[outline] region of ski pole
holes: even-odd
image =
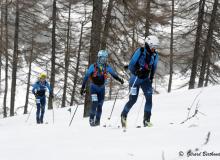
[[[142,105],[144,101],[144,95],[141,102],[141,103],[139,107],[138,113],[135,123],[136,126],[137,124],[137,122],[139,118],[141,107],[142,109]],[[136,127],[139,128],[139,126]]]
[[[53,125],[54,123],[54,105],[53,107]]]
[[[134,83],[133,82],[131,89],[132,87],[133,88],[136,82],[138,77],[136,76]],[[129,96],[131,94],[131,90],[130,88]]]
[[[54,107],[54,105],[52,109],[53,119],[53,125],[55,121],[55,116]],[[56,97],[61,90],[63,88],[60,88],[57,93],[56,93],[52,99],[52,104],[53,102],[53,98]]]
[[[53,125],[55,120],[55,119],[54,106],[52,108],[52,114],[53,118],[52,116],[53,120]],[[53,102],[53,97],[52,99],[52,104]]]
[[[30,116],[33,108],[34,106],[33,104],[29,114],[28,115],[28,116],[25,122],[28,122]]]
[[[110,120],[115,106],[116,102],[120,89],[119,89],[114,100],[114,103],[109,117],[108,120]]]
[[[77,102],[77,106],[75,110],[73,115],[69,124],[69,128],[71,124],[75,115],[79,105],[78,104]]]

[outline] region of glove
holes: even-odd
[[[82,97],[85,93],[87,91],[83,88],[81,88],[80,94]]]
[[[36,93],[34,93],[35,98],[39,97],[38,96],[38,94]]]
[[[53,100],[54,96],[53,93],[50,93],[50,96]]]
[[[139,77],[141,77],[145,74],[144,73],[143,71],[139,69],[140,70],[136,70],[135,74]]]
[[[126,71],[128,69],[128,65],[125,65],[124,68]]]
[[[124,84],[124,80],[121,78],[119,78],[119,82],[123,85]]]

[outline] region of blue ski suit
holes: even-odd
[[[37,108],[36,117],[37,123],[43,123],[44,113],[45,112],[46,98],[45,93],[48,88],[50,94],[51,92],[51,88],[48,82],[47,81],[41,82],[42,81],[38,81],[33,85],[32,92],[35,96],[36,98],[36,102]]]
[[[88,70],[85,75],[84,80],[83,78],[82,88],[84,91],[87,82],[90,77],[90,92],[91,100],[90,117],[90,124],[91,126],[91,122],[100,123],[100,120],[102,112],[102,107],[104,102],[105,94],[105,82],[107,77],[106,77],[108,73],[111,74],[112,77],[122,83],[121,81],[123,81],[115,72],[110,65],[105,65],[97,63],[93,64],[91,64]]]
[[[141,88],[143,92],[146,99],[146,101],[144,111],[145,118],[149,121],[150,119],[152,107],[152,96],[153,92],[152,85],[153,78],[155,73],[159,57],[157,52],[156,51],[153,53],[150,51],[145,47],[146,48],[139,48],[137,49],[132,57],[128,67],[132,74],[129,81],[129,89],[130,91],[129,100],[126,104],[121,114],[122,116],[127,117],[127,115],[130,110],[137,100],[139,92],[140,87]]]

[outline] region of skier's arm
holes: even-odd
[[[82,87],[82,89],[85,89],[86,84],[89,78],[93,72],[94,70],[94,64],[93,64],[91,65],[90,65],[89,69],[87,71],[83,80]]]
[[[50,95],[52,91],[52,89],[48,82],[46,82],[46,87],[48,88]]]
[[[112,67],[108,65],[107,68],[107,72],[110,73],[113,78],[123,84],[124,83],[123,79],[119,78],[119,77],[116,73],[112,68]]]
[[[135,74],[135,71],[136,67],[135,67],[138,60],[140,56],[141,52],[141,48],[138,48],[135,52],[130,61],[130,62],[128,66],[129,71],[130,70],[132,74]]]
[[[37,83],[36,83],[32,85],[33,89],[32,87],[32,93],[35,94],[36,92],[35,91],[37,88]]]
[[[153,63],[151,72],[150,77],[150,79],[152,82],[157,68],[157,64],[159,59],[159,56],[157,52],[156,51],[156,55],[154,57],[154,63]]]

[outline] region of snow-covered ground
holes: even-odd
[[[22,115],[4,119],[0,119],[0,160],[66,160],[86,160],[90,159],[95,160],[172,160],[180,159],[185,160],[220,160],[220,127],[219,123],[220,119],[220,86],[211,87],[187,91],[175,91],[170,94],[166,94],[154,95],[153,100],[153,112],[152,121],[154,126],[150,128],[137,128],[135,127],[142,124],[143,110],[145,101],[142,94],[140,94],[138,101],[133,107],[128,116],[128,127],[127,132],[123,132],[121,128],[117,128],[120,123],[120,114],[124,105],[128,99],[123,99],[117,100],[115,108],[111,120],[108,120],[112,107],[114,101],[105,101],[103,108],[103,115],[100,127],[91,128],[88,123],[88,119],[83,119],[83,106],[79,106],[71,126],[67,127],[76,107],[71,107],[71,112],[68,111],[69,108],[59,109],[54,109],[54,124],[53,121],[53,111],[46,111],[45,120],[48,124],[39,125],[35,124],[35,107],[31,112],[30,117],[27,122],[28,115]],[[191,117],[195,112],[197,107],[196,116],[181,124],[187,117]],[[190,149],[196,155],[187,157],[187,153]],[[215,153],[219,155],[202,155],[207,152],[211,154]],[[101,126],[107,124],[106,128]]]

